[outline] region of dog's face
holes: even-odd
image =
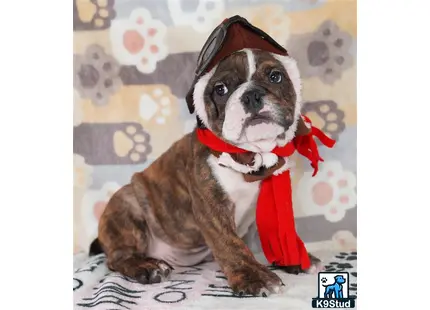
[[[339,284],[343,284],[347,281],[346,280],[342,275],[339,275],[335,277],[335,282]]]
[[[299,73],[296,63],[291,57],[278,55],[263,51],[246,49],[233,54],[222,61],[196,83],[193,94],[196,113],[205,125],[218,136],[231,143],[252,151],[269,151],[276,146],[283,146],[293,138],[297,125],[297,121],[300,116],[301,88]]]

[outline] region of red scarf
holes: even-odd
[[[289,170],[288,170],[277,176],[273,175],[263,180],[261,184],[257,202],[256,215],[256,222],[263,251],[269,263],[273,263],[279,266],[300,266],[304,271],[310,267],[310,260],[306,249],[303,242],[297,234],[295,228],[292,200],[291,182]],[[283,147],[275,147],[271,152],[281,157],[291,156],[296,150],[302,155],[309,159],[314,170],[313,177],[318,172],[318,162],[323,160],[319,155],[317,145],[313,138],[315,136],[326,146],[331,148],[336,142],[328,137],[318,128],[312,126],[311,121],[306,116],[302,116],[307,123],[311,124],[311,130],[309,134],[295,137],[292,141]],[[219,152],[232,153],[245,153],[250,152],[227,143],[216,136],[210,131],[206,129],[198,129],[197,134],[199,141],[211,149]]]

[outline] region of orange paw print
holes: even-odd
[[[104,29],[109,27],[112,19],[115,18],[116,14],[113,8],[114,4],[114,0],[75,0],[76,9],[77,13],[75,19],[74,26],[83,29],[81,30],[94,29]],[[79,23],[77,23],[76,19],[79,19]]]

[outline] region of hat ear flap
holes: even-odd
[[[187,94],[185,99],[186,99],[187,104],[190,114],[193,114],[195,111],[194,102],[193,97],[194,87],[192,87]]]
[[[296,61],[290,56],[280,55],[276,54],[272,54],[284,67],[293,85],[294,90],[296,94],[298,102],[301,103],[301,96],[302,84],[299,69]]]
[[[308,135],[311,131],[311,130],[305,123],[302,117],[299,117],[297,125],[297,127],[296,131],[295,136],[301,136]]]

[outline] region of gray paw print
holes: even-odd
[[[352,66],[354,62],[354,57],[351,51],[353,48],[353,38],[347,33],[341,30],[334,21],[328,20],[321,24],[319,28],[313,33],[292,37],[289,42],[287,47],[292,57],[296,59],[303,78],[318,76],[325,84],[332,84],[341,77],[343,71]]]
[[[87,48],[84,54],[74,54],[74,86],[78,91],[82,98],[86,98],[91,99],[92,103],[99,106],[108,104],[110,96],[117,92],[121,86],[122,82],[119,75],[120,67],[119,63],[112,56],[107,54],[104,50],[104,48],[94,43]]]
[[[319,118],[323,125],[320,129],[330,136],[333,139],[338,140],[340,135],[345,129],[345,113],[338,107],[337,103],[331,100],[320,100],[318,101],[308,101],[303,103],[302,114],[309,116],[309,114],[315,113]],[[322,144],[319,140],[316,140],[318,144]]]

